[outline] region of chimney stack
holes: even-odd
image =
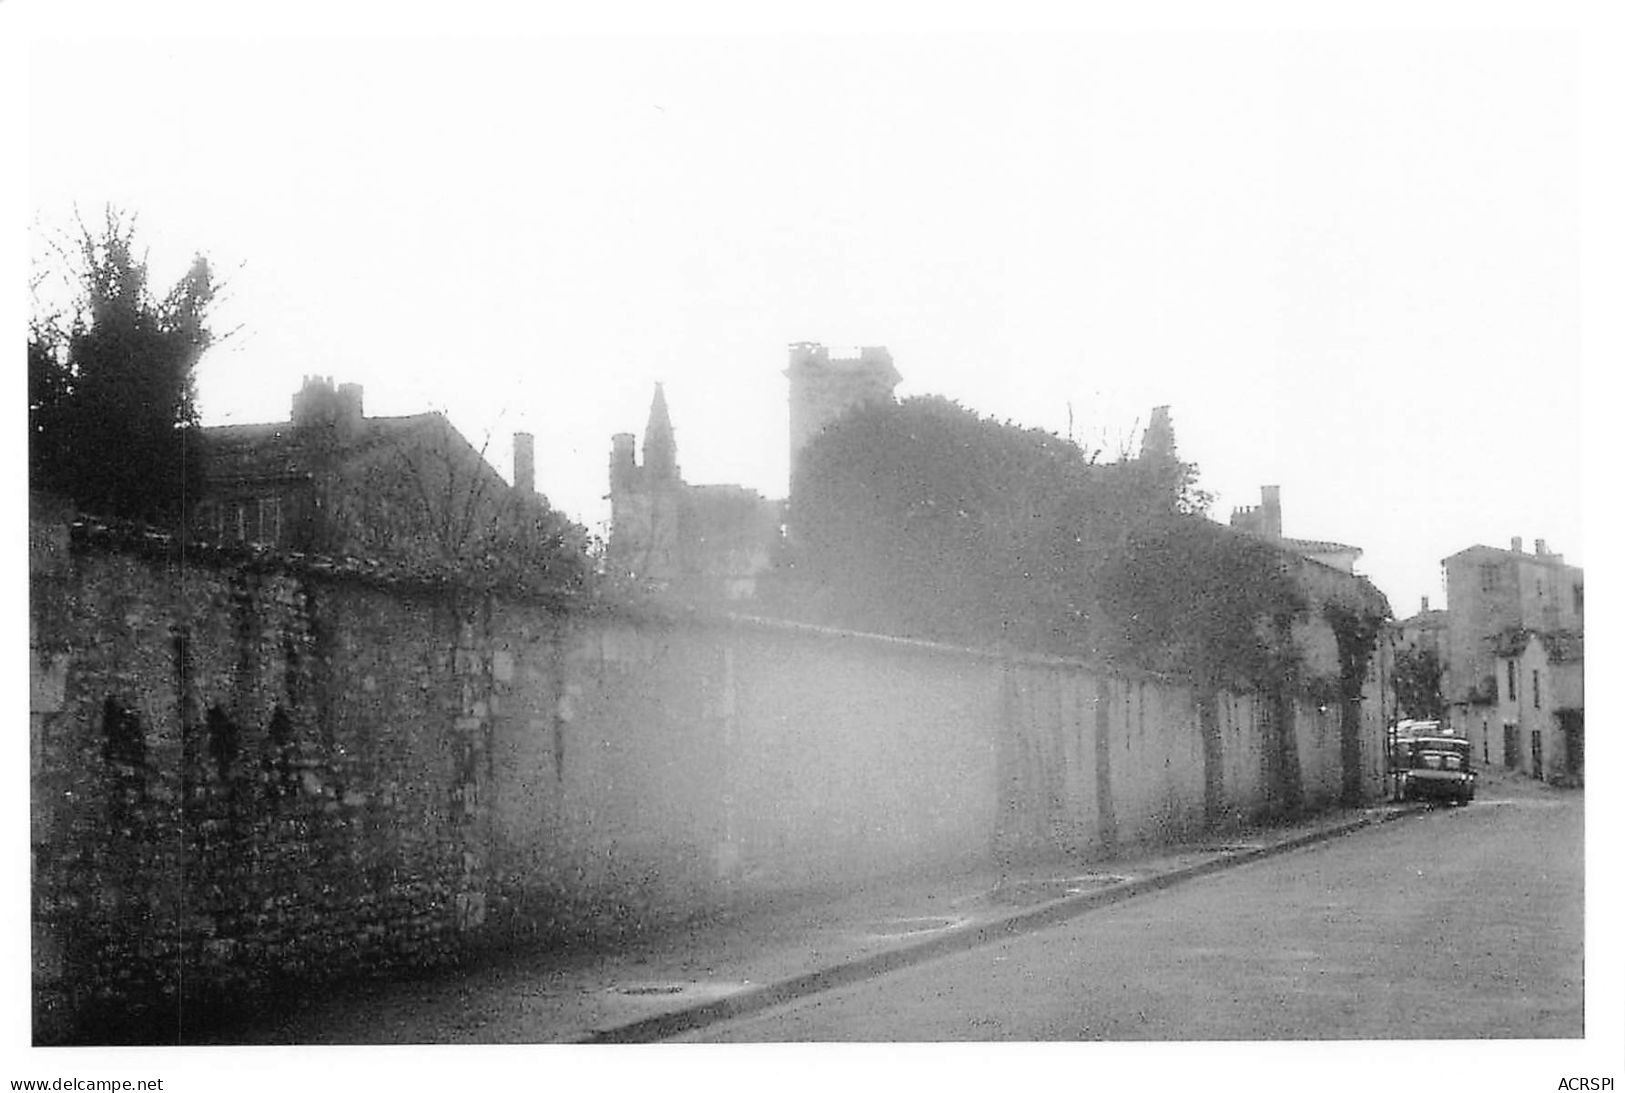
[[[1520,554],[1523,552],[1522,540],[1521,536],[1513,536],[1511,539],[1511,551]]]
[[[351,441],[360,433],[364,418],[362,385],[351,383],[334,385],[332,378],[316,375],[305,375],[300,389],[294,394],[291,411],[291,421],[296,428],[324,428],[330,438],[342,443]]]
[[[1538,556],[1545,556],[1549,553],[1545,539],[1537,538],[1534,543],[1535,547],[1535,551]]]
[[[1420,609],[1422,613],[1426,613],[1429,609],[1429,597],[1424,594],[1421,598],[1421,607]]]
[[[516,432],[513,439],[514,445],[514,486],[522,495],[529,496],[535,492],[535,469],[534,436],[527,432]]]

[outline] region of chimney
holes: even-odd
[[[1511,539],[1511,552],[1520,554],[1523,552],[1522,545],[1522,538],[1519,536],[1513,536]]]
[[[535,492],[535,469],[534,436],[527,432],[516,432],[513,439],[514,449],[514,461],[513,480],[514,488],[527,497]]]
[[[1421,604],[1420,611],[1425,614],[1429,609],[1429,597],[1424,594],[1421,598]]]
[[[1548,553],[1547,543],[1544,539],[1538,538],[1534,540],[1535,552],[1538,556],[1546,556]]]
[[[361,430],[363,418],[363,387],[359,384],[348,383],[335,386],[331,377],[305,375],[301,389],[293,396],[291,418],[294,425],[301,428],[323,428],[330,431],[330,437],[341,442],[352,440]]]
[[[293,425],[301,427],[319,425],[331,419],[331,401],[333,395],[331,381],[319,376],[306,374],[303,378],[302,387],[293,396],[291,414]]]

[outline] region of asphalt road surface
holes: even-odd
[[[699,1041],[1296,1040],[1407,1038],[1562,1038],[1583,1036],[1583,795],[1514,781],[1489,787],[1472,806],[1436,810],[1093,911],[1064,924],[685,1035]]]

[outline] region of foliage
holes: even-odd
[[[1109,636],[1118,655],[1147,667],[1187,675],[1208,686],[1262,686],[1285,683],[1297,669],[1290,648],[1291,619],[1305,610],[1305,598],[1294,588],[1277,549],[1193,515],[1175,513],[1128,528],[1120,547],[1111,553],[1102,569],[1100,591],[1102,608],[1114,623]]]
[[[349,472],[355,476],[332,514],[335,538],[329,549],[394,559],[434,572],[458,571],[500,584],[552,591],[584,588],[593,571],[586,532],[534,494],[524,495],[507,485],[485,459],[485,448],[474,449],[442,414],[430,414],[410,432],[358,459]]]
[[[176,519],[202,484],[193,371],[203,352],[215,341],[207,316],[218,290],[206,259],[197,256],[187,274],[160,298],[150,290],[145,262],[135,252],[134,219],[110,208],[98,233],[81,224],[67,260],[79,294],[69,317],[35,313],[28,336],[30,486],[64,494],[84,508],[107,515],[155,521]]]
[[[1090,473],[1090,459],[1075,446],[1052,435],[986,420],[948,400],[932,398],[861,407],[830,427],[808,447],[790,499],[791,565],[818,591],[832,620],[844,625],[936,639],[990,643],[1009,638],[1033,615],[1027,609],[1060,560],[1051,555],[1053,535],[1071,483],[1075,489]]]
[[[1339,676],[1342,696],[1345,701],[1357,701],[1362,694],[1370,660],[1382,630],[1383,617],[1368,610],[1361,610],[1333,600],[1323,605],[1322,614],[1331,628],[1337,641],[1340,666]]]
[[[537,498],[514,499],[509,510],[490,530],[483,540],[483,549],[477,564],[481,570],[508,585],[516,585],[532,591],[582,591],[591,589],[596,571],[587,530]]]
[[[813,588],[814,610],[821,622],[966,644],[998,644],[1050,654],[1116,659],[1215,681],[1258,683],[1290,672],[1282,631],[1303,607],[1273,548],[1224,529],[1191,512],[1195,469],[1174,459],[1122,459],[1108,463],[1053,434],[986,419],[948,400],[930,398],[864,407],[839,420],[809,446],[791,496],[789,567],[802,587]]]
[[[1395,652],[1392,673],[1392,683],[1396,703],[1403,716],[1415,719],[1441,719],[1444,715],[1444,702],[1442,692],[1443,665],[1437,651],[1430,647],[1402,648]]]

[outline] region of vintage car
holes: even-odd
[[[1473,799],[1476,786],[1476,773],[1473,768],[1470,744],[1464,738],[1440,733],[1436,723],[1416,723],[1392,734],[1390,741],[1390,765],[1397,782],[1397,794],[1401,800],[1444,799],[1464,805]]]

